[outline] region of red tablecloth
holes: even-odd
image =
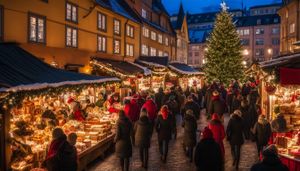
[[[286,164],[284,165],[288,166],[289,170],[292,171],[300,171],[300,160],[298,159],[294,159],[288,156],[282,155],[280,155],[280,158],[283,164]]]

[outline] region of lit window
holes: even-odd
[[[34,42],[40,43],[44,43],[46,42],[45,38],[46,24],[46,17],[40,16],[33,14],[29,14],[29,41]]]
[[[129,25],[126,25],[126,35],[133,38],[134,36],[134,27]]]
[[[257,56],[263,56],[264,54],[264,49],[256,49],[255,54]]]
[[[106,31],[106,15],[102,14],[103,13],[98,13],[98,29],[104,31]]]
[[[165,39],[165,45],[168,46],[169,46],[169,40],[167,36]]]
[[[169,56],[169,53],[168,52],[164,52],[164,56],[167,57]]]
[[[98,36],[98,51],[102,52],[106,52],[106,37],[102,36]]]
[[[149,38],[149,29],[144,27],[143,28],[143,36]]]
[[[69,27],[71,26],[66,26],[66,46],[69,47],[77,47],[77,42],[78,44],[77,38],[78,40],[78,33],[77,35],[78,31],[77,28]]]
[[[180,48],[181,46],[181,39],[178,39],[177,42],[177,47]]]
[[[289,29],[290,27],[289,31],[290,33],[294,33],[295,31],[295,23],[290,24],[290,25]]]
[[[161,34],[158,34],[158,42],[162,44],[163,43],[163,39]]]
[[[156,53],[156,49],[151,47],[150,50],[150,56],[156,56],[157,54]]]
[[[249,29],[244,29],[244,35],[249,35],[250,33]]]
[[[149,54],[148,50],[149,52],[149,50],[147,46],[146,45],[142,45],[142,55],[148,56]]]
[[[250,45],[249,44],[249,39],[241,39],[241,45],[246,46]]]
[[[120,54],[120,40],[114,40],[113,46],[114,44],[113,50],[114,48],[114,54]]]
[[[146,19],[147,17],[147,11],[144,9],[142,9],[142,17]]]
[[[120,21],[116,19],[114,19],[114,34],[119,35],[120,35],[120,28],[121,30],[120,25]]]
[[[264,34],[264,29],[263,28],[260,28],[256,29],[256,33],[255,31],[256,35]]]
[[[131,44],[126,44],[126,56],[130,56],[133,57],[134,55],[134,46]]]
[[[155,41],[156,41],[156,33],[153,31],[151,31],[151,39]]]
[[[163,57],[163,51],[158,50],[160,51],[158,51],[158,56]]]
[[[66,19],[67,21],[71,21],[76,23],[78,22],[77,17],[78,19],[78,6],[74,4],[69,3],[71,2],[66,2]]]

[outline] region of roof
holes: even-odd
[[[4,89],[2,87],[1,91],[10,91],[29,90],[45,88],[50,87],[56,87],[64,85],[84,84],[89,83],[98,83],[108,81],[118,81],[118,78],[106,77],[101,77],[83,74],[77,73],[55,68],[41,61],[37,58],[28,52],[24,50],[15,44],[9,43],[0,44],[0,84],[8,86],[10,88]]]
[[[206,42],[206,41],[210,34],[212,30],[213,29],[189,29],[189,37],[190,43],[202,43]]]
[[[182,3],[180,3],[179,11],[177,15],[174,15],[178,18],[176,20],[171,22],[173,29],[178,30],[182,28],[182,25],[184,20],[185,14]]]
[[[143,67],[136,64],[124,61],[118,61],[106,59],[96,58],[91,59],[96,62],[98,63],[92,63],[95,64],[103,64],[101,65],[112,69],[118,72],[127,76],[130,76],[140,74],[149,75],[149,72],[151,71],[146,72],[148,71]],[[106,69],[106,71],[110,74],[112,74],[108,72],[110,71]]]
[[[204,74],[200,72],[186,64],[177,62],[172,62],[174,63],[169,63],[169,68],[174,71],[184,75],[197,75]]]
[[[124,0],[96,0],[97,3],[104,8],[108,8],[107,9],[112,11],[118,14],[135,22],[140,23],[140,20],[138,16],[137,15]]]
[[[142,18],[142,21],[151,26],[163,32],[168,33],[170,32],[166,29],[155,23],[151,22],[146,19]]]
[[[169,18],[169,14],[162,3],[161,0],[152,0],[152,9],[156,12],[160,14],[162,14],[162,13],[168,16]]]
[[[139,59],[135,60],[135,64],[136,62],[137,64],[151,68],[161,68],[166,69],[168,65],[168,57],[149,56],[140,56]]]
[[[273,4],[259,5],[250,7],[249,9],[252,10],[250,9],[264,8],[268,7],[279,6],[279,7],[283,5],[282,3],[273,3]]]
[[[262,69],[269,70],[267,69],[272,69],[280,67],[298,68],[300,68],[300,53],[293,53],[295,54],[291,54],[278,57],[278,58],[263,62],[259,63]]]
[[[237,19],[236,26],[239,27],[255,26],[262,25],[279,24],[280,22],[280,16],[277,14],[272,14],[268,15],[264,15],[252,16],[248,16],[236,18]],[[258,20],[260,20],[260,24],[258,24]]]

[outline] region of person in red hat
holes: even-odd
[[[152,100],[151,96],[148,96],[146,101],[144,105],[142,106],[142,110],[143,108],[147,110],[149,119],[152,122],[150,123],[154,123],[154,122],[157,116],[157,106],[153,99]]]
[[[159,114],[157,120],[155,127],[158,134],[159,148],[159,150],[161,155],[161,159],[165,164],[167,158],[169,141],[170,141],[172,134],[172,129],[173,131],[172,125],[173,127],[172,121],[172,117],[169,113],[169,110],[167,106],[165,104],[161,109]]]
[[[220,95],[218,91],[214,91],[212,96],[211,99],[211,100],[208,111],[208,115],[210,116],[215,113],[217,113],[218,114],[220,118],[222,118],[224,113],[225,113],[225,109],[226,107],[225,103],[220,97]]]
[[[213,137],[218,144],[219,144],[222,154],[223,158],[225,155],[225,150],[224,146],[223,141],[225,137],[225,131],[224,126],[221,121],[220,122],[219,115],[215,113],[212,116],[212,120],[210,122],[208,126],[211,131],[212,131],[213,135]]]
[[[197,171],[222,171],[223,169],[223,165],[222,167],[223,162],[223,158],[221,152],[220,146],[214,140],[212,131],[207,127],[205,127],[203,133],[202,138],[198,144],[197,144],[195,152],[195,159],[194,157],[195,164],[197,168]]]

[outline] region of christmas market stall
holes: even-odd
[[[95,57],[93,58],[92,58],[90,63],[93,67],[93,70],[96,75],[105,76],[112,76],[120,78],[122,81],[122,86],[127,87],[129,87],[135,90],[146,90],[150,89],[151,86],[150,81],[151,71],[147,68],[140,65],[139,64],[127,61],[117,61],[105,59]]]
[[[279,117],[283,117],[286,121],[287,129],[285,130],[274,130],[280,133],[273,134],[273,142],[279,147],[279,151],[282,161],[287,164],[290,170],[295,171],[300,170],[300,54],[293,54],[288,56],[282,56],[276,59],[269,61],[260,63],[262,68],[268,75],[264,82],[264,89],[267,95],[264,98],[268,105],[268,117],[272,122],[272,126],[276,129],[276,121]]]
[[[165,78],[168,73],[168,57],[162,57],[144,56],[146,57],[142,56],[137,60],[134,62],[140,65],[141,65],[150,69],[152,73],[151,78],[151,89],[155,91],[155,92],[161,87],[165,88]]]
[[[186,88],[196,86],[197,88],[201,88],[201,86],[203,83],[204,73],[196,70],[196,69],[193,68],[186,64],[177,62],[171,62],[173,63],[169,63],[169,68],[170,70],[168,75],[168,79],[166,79],[166,82],[170,81],[171,83],[172,81],[174,85],[175,84],[180,86],[184,89],[182,90],[186,90]]]
[[[44,63],[29,53],[14,44],[0,44],[0,86],[0,139],[1,151],[0,162],[1,166],[0,170],[12,170],[16,171],[40,168],[45,158],[50,155],[47,150],[52,139],[51,133],[54,128],[59,127],[63,129],[66,135],[73,133],[77,134],[77,140],[76,147],[78,152],[79,170],[85,169],[86,165],[104,153],[113,143],[114,132],[113,128],[117,118],[106,110],[104,103],[105,97],[116,91],[119,85],[119,79],[111,77],[101,77],[82,74],[67,71],[54,68]]]

